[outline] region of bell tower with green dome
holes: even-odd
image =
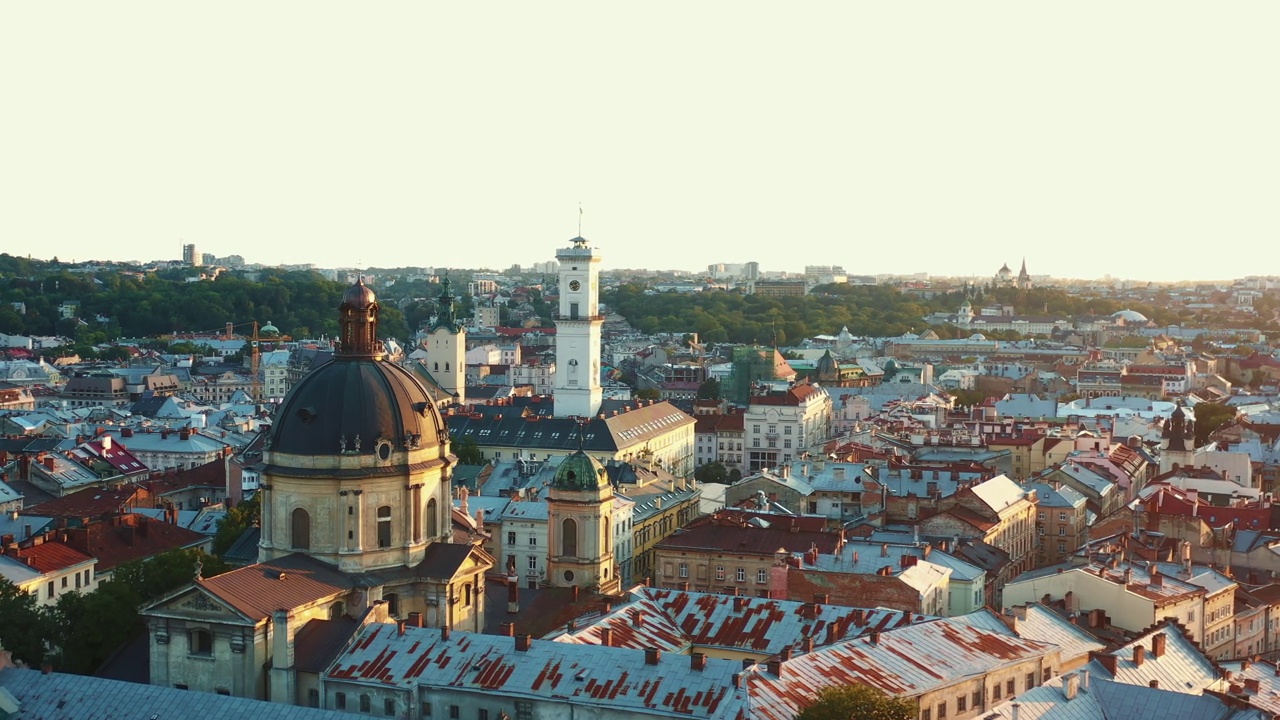
[[[547,584],[553,587],[571,587],[594,588],[604,594],[615,594],[621,589],[614,560],[612,535],[614,494],[604,467],[581,449],[562,460],[548,491],[548,539]]]
[[[442,289],[437,301],[438,305],[435,319],[425,341],[426,358],[425,365],[433,380],[445,391],[451,394],[459,405],[465,404],[465,371],[466,331],[457,321],[454,302],[455,298],[451,290],[450,281],[446,274],[442,281]]]

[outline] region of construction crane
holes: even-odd
[[[280,335],[277,331],[266,337],[260,336],[260,327],[257,321],[237,325],[230,322],[226,323],[225,339],[229,341],[235,339],[234,331],[236,327],[252,326],[252,333],[248,338],[250,346],[251,397],[254,403],[263,403],[260,370],[261,351],[260,347],[263,340],[281,341],[288,340],[287,336]],[[273,330],[275,329],[269,321],[267,327]]]

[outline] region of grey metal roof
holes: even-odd
[[[134,720],[152,718],[159,720],[184,720],[191,717],[206,720],[240,720],[245,717],[260,720],[350,720],[350,713],[302,707],[277,703],[84,676],[56,673],[45,674],[33,669],[7,668],[0,671],[0,687],[12,694],[21,705],[13,720],[52,720],[56,718],[91,718],[95,720]]]

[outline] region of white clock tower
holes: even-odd
[[[575,237],[571,247],[558,249],[556,257],[560,264],[556,348],[556,371],[554,397],[554,412],[557,417],[577,416],[590,418],[599,411],[602,399],[600,380],[601,328],[603,320],[598,307],[598,281],[600,257],[582,237]]]

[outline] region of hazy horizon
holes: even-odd
[[[1277,212],[1280,104],[1271,88],[1280,50],[1271,37],[1280,6],[1260,1],[1221,6],[1176,2],[1054,6],[1008,2],[919,5],[820,2],[801,5],[721,4],[614,6],[580,2],[540,5],[253,3],[8,4],[0,8],[0,58],[9,70],[0,224],[3,252],[66,260],[179,258],[181,243],[263,264],[312,263],[322,267],[505,267],[547,261],[581,229],[611,268],[702,269],[711,263],[758,262],[765,271],[835,263],[854,275],[992,276],[1001,264],[1059,278],[1211,281],[1280,273]]]

